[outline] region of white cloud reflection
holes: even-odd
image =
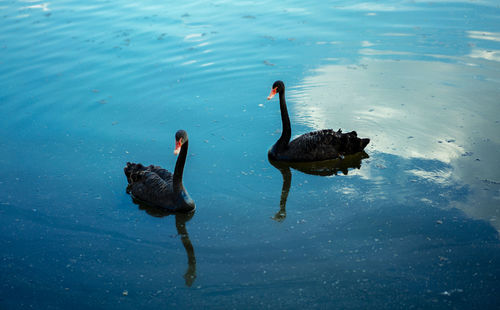
[[[355,11],[382,12],[393,12],[408,11],[425,10],[426,8],[422,6],[417,6],[421,3],[431,6],[438,3],[469,3],[473,1],[470,0],[435,0],[431,2],[427,0],[413,0],[411,1],[384,1],[383,3],[379,2],[366,2],[358,3],[350,5],[342,6],[335,6],[335,8],[339,9]],[[498,6],[498,2],[494,0],[491,1],[487,0],[474,0],[473,2],[478,5],[497,7]]]
[[[336,8],[344,10],[360,11],[381,12],[406,11],[410,11],[420,9],[413,6],[408,6],[401,3],[390,3],[368,2],[363,3],[359,3],[345,6],[336,6]]]
[[[361,44],[362,47],[370,47],[375,45],[375,44],[369,41],[362,41]]]
[[[42,2],[39,0],[21,0],[20,2],[24,3],[28,3],[32,5],[25,6],[21,8],[22,10],[31,9],[40,9],[45,12],[50,11],[49,6],[48,8],[49,3],[42,3],[34,4],[32,3]]]
[[[497,163],[500,153],[500,107],[498,100],[500,93],[498,67],[479,59],[475,61],[475,66],[468,65],[467,58],[457,64],[440,62],[405,60],[376,60],[366,58],[357,65],[328,65],[317,70],[297,87],[289,87],[289,94],[294,121],[315,129],[328,128],[341,128],[346,131],[356,130],[359,136],[370,137],[372,141],[368,148],[368,153],[374,150],[399,156],[403,158],[420,158],[440,161],[450,165],[450,170],[430,171],[414,169],[403,172],[439,184],[465,183],[472,193],[469,197],[470,201],[453,202],[453,205],[461,209],[470,216],[487,220],[500,230],[500,223],[497,219],[500,199],[500,170]],[[373,179],[373,172],[367,167],[353,173],[368,179]]]
[[[347,130],[357,129],[359,135],[375,137],[372,143],[378,150],[404,157],[418,157],[439,160],[448,163],[463,152],[463,147],[458,143],[445,142],[463,140],[460,125],[463,112],[455,108],[453,102],[443,101],[446,97],[460,90],[455,85],[451,65],[443,63],[411,61],[388,61],[364,60],[360,66],[327,66],[317,70],[314,75],[305,79],[299,93],[291,89],[290,96],[296,103],[295,108],[299,119],[305,124],[314,128],[341,127]]]
[[[364,55],[413,55],[413,53],[409,52],[401,51],[381,50],[372,49],[368,48],[364,48],[359,50],[359,54]]]
[[[422,179],[428,180],[428,181],[443,185],[449,184],[449,180],[452,176],[452,169],[433,171],[428,171],[413,169],[410,170],[406,171],[406,172],[416,176]]]
[[[499,42],[500,42],[500,33],[496,32],[476,31],[468,31],[467,33],[469,38],[494,41]]]
[[[488,50],[476,49],[472,49],[470,54],[468,56],[472,58],[481,58],[487,60],[500,62],[500,50]]]
[[[41,9],[43,11],[49,11],[48,4],[49,3],[45,3],[41,4],[33,5],[25,7],[27,9]]]

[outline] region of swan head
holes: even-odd
[[[178,130],[175,135],[175,141],[176,139],[174,153],[176,155],[178,155],[183,144],[188,141],[188,136],[186,131],[182,130]]]
[[[267,99],[269,100],[273,98],[277,93],[281,93],[284,92],[285,88],[285,86],[283,82],[279,80],[278,80],[273,83],[272,89]]]

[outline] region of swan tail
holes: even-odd
[[[127,178],[129,184],[133,182],[137,177],[137,173],[141,171],[145,171],[147,169],[142,164],[138,163],[139,164],[127,162],[127,164],[124,168],[124,172]]]
[[[360,145],[361,143],[361,148],[362,150],[369,144],[370,140],[369,138],[363,138],[362,140],[361,138]]]
[[[345,154],[353,154],[364,150],[365,147],[369,144],[370,140],[369,138],[358,138],[357,135],[356,131],[352,131],[350,132],[341,134],[341,144],[340,142],[341,148],[341,152]]]

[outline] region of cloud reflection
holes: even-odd
[[[487,50],[477,49],[473,49],[469,55],[469,57],[474,58],[479,58],[487,60],[500,62],[500,50]]]
[[[418,10],[418,7],[403,5],[400,3],[394,3],[390,4],[388,3],[368,2],[359,3],[350,5],[337,7],[337,8],[345,10],[356,11],[365,11],[384,12],[405,11],[409,11]]]
[[[23,7],[22,9],[40,9],[45,12],[50,11],[50,9],[48,7],[49,3],[42,3],[40,4],[36,4],[28,6]]]
[[[372,49],[368,48],[364,48],[364,49],[359,50],[359,54],[364,55],[370,56],[377,55],[413,55],[413,53],[409,52],[401,51],[381,50]]]
[[[500,33],[496,32],[476,31],[467,31],[468,37],[471,38],[475,39],[488,40],[493,41],[500,42]]]
[[[472,190],[468,201],[456,201],[450,203],[471,216],[489,221],[500,230],[500,224],[497,220],[500,191],[500,169],[491,169],[498,166],[496,162],[500,154],[500,126],[498,117],[500,110],[497,100],[500,96],[500,87],[498,77],[498,67],[481,65],[470,66],[465,58],[458,64],[441,62],[406,60],[399,61],[366,59],[355,65],[328,65],[316,70],[311,76],[305,78],[300,85],[289,91],[292,112],[296,121],[314,129],[327,128],[342,128],[347,131],[355,128],[359,135],[370,137],[372,141],[367,151],[373,150],[406,158],[418,158],[436,160],[448,164],[453,168],[449,171],[429,171],[424,168],[405,172],[426,180],[432,180],[439,184],[463,183]],[[365,178],[371,178],[370,169],[363,169],[357,172]]]

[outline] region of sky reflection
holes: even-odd
[[[0,0],[0,49],[2,53],[0,72],[0,162],[3,168],[0,178],[0,242],[1,308],[74,309],[199,309],[212,308],[430,309],[490,309],[499,304],[498,283],[500,178],[498,174],[499,140],[499,1],[338,1],[332,3],[293,1],[188,1],[176,3],[161,1],[82,1]],[[277,140],[281,126],[278,104],[264,104],[273,80],[285,80],[294,136],[318,128],[356,130],[360,136],[372,138],[361,164],[344,170],[314,168],[314,174],[334,173],[326,176],[310,175],[297,169],[277,170],[267,160],[267,148]],[[173,167],[175,160],[170,147],[173,132],[180,128],[188,129],[193,141],[185,173],[186,183],[198,206],[195,216],[184,218],[135,205],[125,191],[124,164],[130,160]]]
[[[295,102],[291,111],[297,115],[295,121],[314,129],[327,128],[357,130],[358,134],[372,139],[367,149],[408,158],[419,158],[439,161],[451,165],[450,169],[431,171],[425,169],[406,171],[417,177],[440,184],[463,183],[472,189],[467,201],[455,201],[451,205],[461,209],[470,216],[489,221],[499,230],[498,211],[500,171],[494,168],[500,153],[499,121],[500,109],[496,98],[500,98],[500,90],[497,69],[493,64],[476,61],[476,66],[466,65],[472,60],[466,59],[459,63],[405,60],[395,61],[364,58],[356,65],[327,65],[316,70],[299,85],[290,91],[291,101]],[[359,174],[368,173],[364,168]]]

